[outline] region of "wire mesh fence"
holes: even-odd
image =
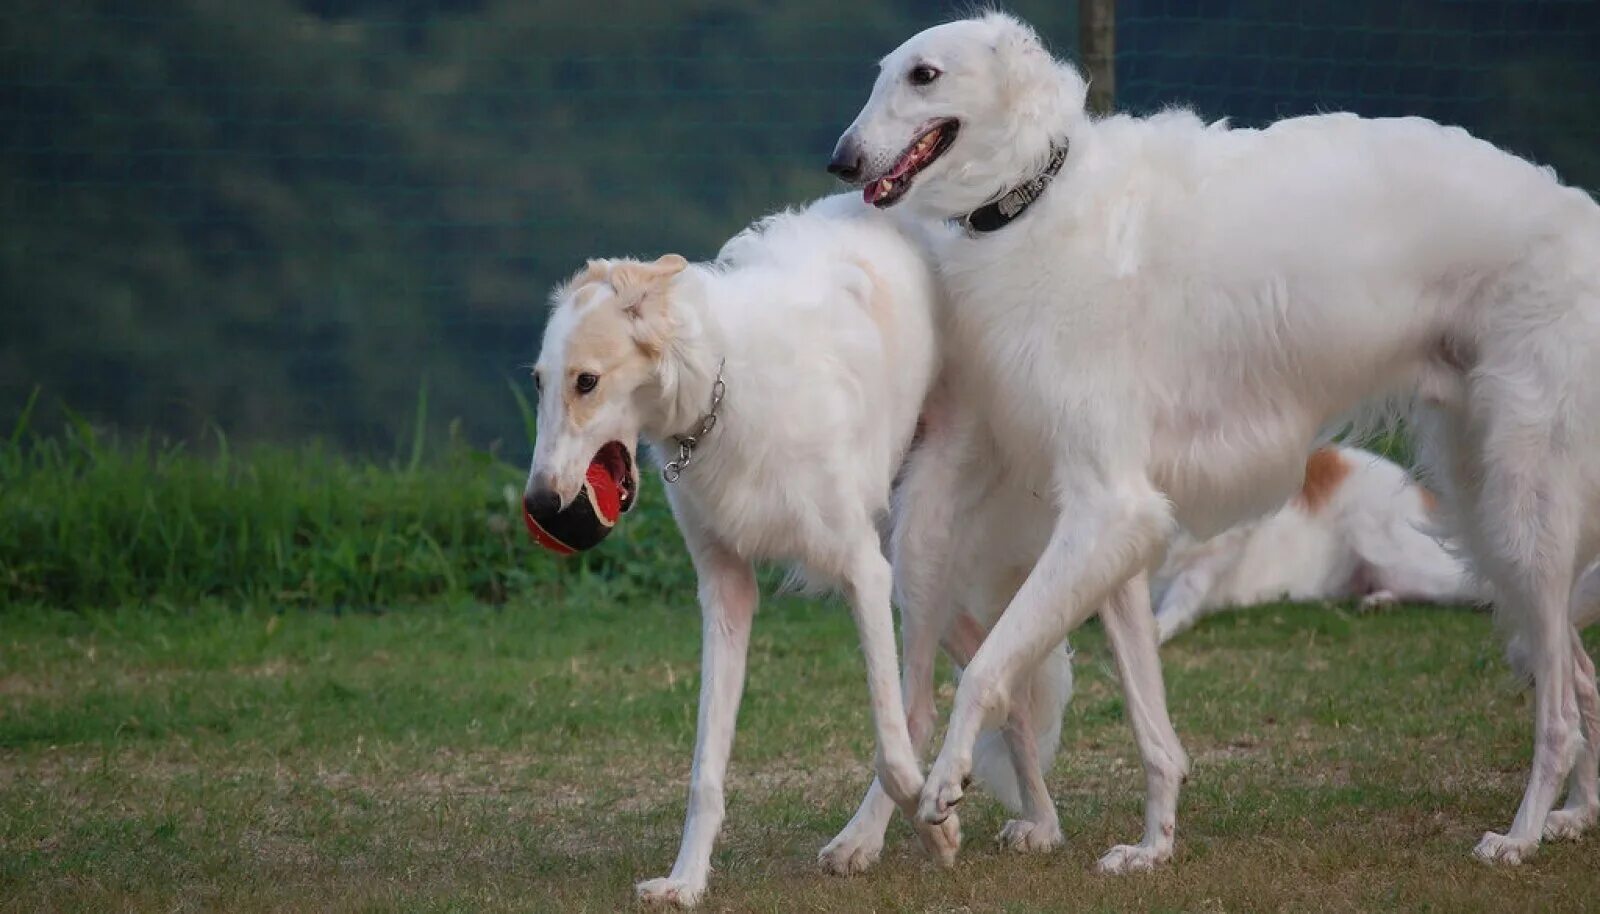
[[[1554,166],[1568,183],[1600,190],[1600,4],[1583,0],[1475,0],[1308,2],[1273,0],[1120,0],[1118,7],[1118,107],[1143,113],[1174,102],[1192,105],[1204,115],[1254,127],[1282,117],[1345,109],[1369,116],[1418,115],[1461,126],[1534,161]]]
[[[521,439],[510,385],[534,354],[546,289],[593,255],[680,253],[703,258],[756,214],[830,191],[822,166],[835,138],[866,96],[878,57],[916,30],[962,11],[940,3],[890,3],[620,0],[606,5],[502,0],[11,0],[0,13],[0,297],[0,418],[17,413],[33,389],[101,424],[193,438],[214,423],[238,440],[288,440],[317,435],[354,450],[384,449],[409,436],[423,391],[435,424],[457,417],[471,440]],[[1460,124],[1560,169],[1573,182],[1597,187],[1596,4],[1531,0],[1319,3],[1122,0],[1117,13],[1118,106],[1145,111],[1177,101],[1248,124],[1319,109],[1423,114]],[[1038,0],[1009,4],[1065,56],[1076,50],[1076,5]]]

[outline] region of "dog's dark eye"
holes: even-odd
[[[539,372],[535,371],[533,374],[533,381],[536,391],[542,393],[542,378]]]
[[[909,82],[916,86],[925,86],[931,84],[942,75],[940,70],[928,64],[919,64],[912,68],[908,75]]]
[[[576,377],[575,387],[579,394],[586,394],[591,392],[596,388],[599,379],[597,375],[590,373],[581,373]]]

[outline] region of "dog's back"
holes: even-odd
[[[886,511],[890,484],[906,452],[939,358],[935,334],[936,289],[931,271],[919,249],[884,216],[848,199],[827,198],[807,208],[770,215],[726,242],[715,262],[696,268],[698,297],[725,341],[729,392],[717,433],[721,446],[706,449],[699,477],[683,484],[724,536],[758,554],[792,561],[815,552],[830,528],[843,524],[840,512]]]

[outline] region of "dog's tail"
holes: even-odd
[[[1063,713],[1072,691],[1071,650],[1065,643],[1045,655],[1028,684],[1032,724],[1042,772],[1049,772],[1060,742]],[[1023,814],[1022,788],[1002,733],[997,730],[985,730],[980,735],[974,750],[973,774],[1006,808],[1019,815]]]

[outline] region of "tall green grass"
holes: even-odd
[[[518,596],[564,600],[580,587],[602,600],[654,599],[677,592],[692,600],[692,571],[655,479],[647,475],[641,501],[600,548],[565,560],[534,548],[523,530],[519,502],[525,468],[450,436],[429,448],[427,388],[418,397],[415,432],[387,462],[352,457],[316,445],[237,448],[218,430],[201,450],[144,436],[128,440],[101,432],[67,410],[49,435],[30,428],[36,394],[0,444],[0,606],[22,603],[77,609],[157,604],[181,609],[206,600],[256,606],[377,609],[410,603],[464,600],[499,602]],[[534,435],[534,407],[513,387],[529,443]],[[1404,439],[1393,433],[1371,447],[1404,459]]]
[[[538,549],[526,537],[518,509],[524,470],[455,438],[430,454],[418,434],[408,454],[385,463],[351,458],[316,445],[233,449],[219,433],[202,454],[181,444],[112,438],[75,419],[50,437],[29,433],[26,412],[0,447],[0,601],[74,608],[139,605],[184,607],[207,599],[254,605],[365,609],[425,601],[471,600],[497,602],[523,593],[558,598],[574,587],[596,588],[610,600],[692,583],[688,563],[659,492],[649,493],[599,551],[563,560]]]

